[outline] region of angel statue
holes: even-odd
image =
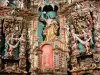
[[[4,52],[5,52],[4,56],[14,56],[14,54],[16,51],[17,53],[16,55],[15,53],[15,56],[19,56],[18,55],[18,51],[16,50],[19,50],[20,41],[24,39],[22,37],[18,38],[14,38],[13,36],[15,35],[13,33],[11,37],[8,37],[8,34],[5,41],[6,41],[5,46]]]
[[[73,33],[74,38],[79,41],[79,42],[85,46],[87,54],[88,53],[90,52],[90,44],[93,44],[92,35],[90,29],[86,34],[86,31],[85,30],[81,30],[83,31],[83,34],[78,35],[78,34]],[[83,40],[79,37],[82,36],[85,38]]]

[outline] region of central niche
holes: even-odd
[[[57,17],[58,6],[53,3],[49,3],[45,0],[45,2],[44,0],[38,10],[39,17],[38,20],[38,40],[41,42],[45,41],[46,42],[52,41],[53,40],[57,37],[59,36],[59,30],[60,28],[59,23],[59,19]]]
[[[44,69],[50,69],[54,68],[53,59],[53,47],[51,45],[47,44],[46,44],[41,47],[42,53],[42,57],[41,68]]]

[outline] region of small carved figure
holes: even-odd
[[[23,0],[19,0],[19,3],[18,8],[21,8],[21,10],[24,6]]]
[[[3,6],[8,6],[9,1],[7,0],[0,0],[0,5]]]
[[[15,38],[13,33],[6,36],[6,37],[5,50],[4,48],[5,54],[5,56],[14,56],[14,52],[17,50],[18,50],[20,49],[18,47],[21,42],[24,41],[23,36],[23,35],[19,38],[17,35]],[[22,51],[20,52],[24,52],[23,49],[25,48],[21,48]],[[11,35],[13,36],[8,36]],[[17,47],[18,49],[16,49]],[[17,51],[17,52],[18,52],[19,51]],[[17,55],[18,55],[18,54],[17,53]]]
[[[73,33],[73,36],[80,42],[84,45],[85,45],[87,52],[87,53],[91,51],[89,51],[90,49],[90,45],[89,41],[91,40],[92,42],[92,37],[90,32],[88,37],[90,38],[85,37],[87,36],[87,33],[83,31],[84,33],[84,40],[81,40],[80,35]]]
[[[9,47],[7,51],[8,52],[8,56],[13,56],[14,51],[15,53],[15,48],[19,45],[19,41],[17,37],[16,39],[14,38],[13,37],[13,33],[11,38],[7,37],[6,36],[7,40],[6,38],[6,45],[7,43]],[[14,41],[16,41],[16,44],[14,46]]]
[[[38,65],[38,58],[39,60],[38,55],[34,55],[34,67],[36,67],[37,69]]]

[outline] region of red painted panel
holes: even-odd
[[[50,45],[44,45],[42,48],[43,53],[42,54],[42,58],[41,67],[42,69],[46,69],[50,68],[53,69],[54,68],[53,55],[53,47]]]

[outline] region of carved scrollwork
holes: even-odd
[[[15,17],[14,26],[14,32],[13,33],[20,36],[22,34],[23,22],[22,20],[24,19],[21,17],[17,17],[16,19]]]
[[[96,64],[99,69],[100,67],[100,62],[97,62]]]
[[[13,32],[13,28],[11,28],[15,25],[13,25],[14,21],[14,18],[9,16],[8,16],[4,18],[3,29],[4,34],[5,32],[5,36],[9,35],[8,34]]]
[[[80,69],[82,70],[86,70],[87,69],[85,63],[86,62],[81,62]]]
[[[95,74],[100,75],[100,70],[96,70],[95,73]]]
[[[9,72],[7,73],[13,72],[18,73],[23,71],[19,68],[18,62],[13,62],[15,63],[9,62],[5,62],[4,65],[4,69],[1,71],[5,72]]]
[[[94,58],[94,62],[100,62],[100,58],[99,54],[95,54],[93,58]]]

